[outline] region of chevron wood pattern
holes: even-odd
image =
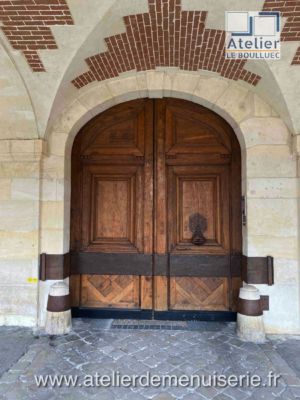
[[[137,308],[139,305],[139,276],[123,275],[82,275],[82,302],[81,306],[88,307],[102,307],[109,308],[107,307],[128,308]]]
[[[209,278],[187,277],[175,277],[170,279],[170,308],[180,310],[195,310],[199,309],[204,310],[228,310],[228,282],[227,278]]]

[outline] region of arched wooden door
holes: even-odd
[[[144,318],[233,318],[238,289],[241,282],[241,173],[240,148],[234,132],[223,119],[208,109],[186,101],[166,98],[162,99],[142,99],[128,102],[114,107],[91,120],[80,132],[75,139],[72,155],[71,242],[71,290],[74,315],[101,316],[140,316]]]

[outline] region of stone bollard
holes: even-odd
[[[239,338],[245,341],[253,342],[258,343],[263,343],[265,340],[265,334],[263,320],[263,314],[259,290],[255,287],[251,285],[246,285],[240,289],[238,304],[237,323],[237,334]]]
[[[45,327],[46,332],[50,335],[59,335],[68,334],[71,329],[71,316],[70,297],[68,285],[62,281],[53,284],[50,289],[47,306],[46,326]]]

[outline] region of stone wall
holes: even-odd
[[[298,229],[299,223],[298,211],[299,197],[298,193],[297,160],[296,156],[292,154],[290,144],[290,136],[286,128],[278,118],[250,119],[242,123],[241,128],[245,134],[247,145],[246,157],[247,169],[247,175],[244,183],[247,196],[247,227],[244,238],[244,253],[250,256],[261,256],[272,255],[274,259],[275,286],[257,285],[262,294],[270,295],[270,311],[264,313],[264,320],[268,331],[275,332],[290,332],[299,330],[299,263],[298,259],[299,243]]]
[[[40,204],[40,161],[45,149],[45,142],[38,140],[0,140],[0,267],[0,324],[34,326],[37,320],[38,304],[38,276],[39,242],[40,228],[39,224]]]

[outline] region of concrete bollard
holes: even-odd
[[[46,332],[50,335],[61,335],[68,334],[71,329],[71,313],[69,288],[63,281],[54,283],[50,288],[50,290],[48,298],[47,309],[46,324],[45,328]]]
[[[263,314],[259,290],[255,287],[251,285],[246,285],[240,289],[238,304],[237,323],[237,334],[240,339],[246,341],[257,343],[263,343],[265,340],[265,333],[263,321]]]

